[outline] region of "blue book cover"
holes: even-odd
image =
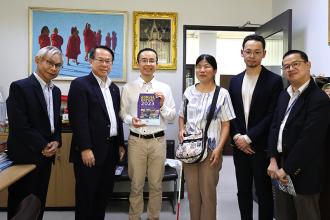
[[[138,105],[138,110],[137,108],[138,117],[141,121],[142,124],[151,125],[160,125],[160,98],[156,97],[154,93],[141,93],[139,94]]]

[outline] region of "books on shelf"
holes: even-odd
[[[160,98],[156,97],[157,96],[153,93],[141,93],[139,94],[138,105],[138,110],[137,108],[138,117],[141,121],[142,124],[151,125],[160,125]]]
[[[13,161],[9,160],[8,155],[7,157],[6,151],[5,153],[7,147],[6,142],[2,142],[4,143],[0,143],[0,172],[5,169],[12,165]]]

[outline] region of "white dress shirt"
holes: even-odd
[[[97,81],[99,85],[102,92],[108,114],[110,121],[111,124],[110,129],[110,137],[115,136],[117,136],[117,122],[115,113],[113,105],[113,102],[109,87],[111,83],[111,80],[108,76],[105,83],[104,81],[103,81],[97,76],[93,73],[93,74]]]
[[[285,126],[287,120],[294,105],[299,97],[302,93],[307,87],[310,81],[309,79],[306,83],[301,86],[298,90],[294,92],[292,89],[291,84],[287,89],[287,91],[290,97],[287,108],[285,114],[284,118],[281,123],[279,131],[277,146],[277,151],[281,153],[283,149],[282,148],[282,140],[283,130]]]
[[[54,116],[53,99],[52,90],[54,86],[53,82],[51,80],[49,84],[47,84],[35,71],[33,74],[37,79],[41,86],[44,95],[47,108],[48,115],[51,129],[51,133],[54,133],[55,130],[54,125]]]
[[[166,84],[159,81],[154,78],[149,82],[145,82],[140,76],[138,79],[132,82],[125,84],[122,91],[120,116],[125,123],[129,125],[129,129],[133,132],[143,135],[152,134],[162,131],[166,130],[166,122],[175,120],[176,115],[175,104],[170,87]],[[137,116],[138,99],[140,93],[154,93],[157,92],[162,92],[165,98],[163,105],[160,109],[160,125],[150,125],[138,128],[135,128],[132,124],[132,118]]]

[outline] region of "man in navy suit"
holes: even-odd
[[[266,54],[265,47],[265,41],[262,36],[254,35],[248,35],[243,41],[241,55],[244,59],[246,66],[246,70],[231,79],[230,84],[229,91],[235,112],[236,118],[231,121],[231,135],[233,139],[234,148],[233,153],[236,174],[238,193],[238,202],[242,220],[253,220],[253,201],[252,190],[254,181],[259,207],[259,219],[264,220],[273,220],[273,203],[271,182],[267,174],[268,159],[265,152],[269,128],[271,121],[277,98],[283,87],[282,81],[281,77],[263,67],[260,63]]]
[[[10,87],[9,96],[7,100],[7,110],[9,123],[8,150],[8,156],[16,164],[35,164],[36,168],[24,177],[9,187],[8,202],[8,220],[14,216],[21,201],[30,194],[33,194],[39,198],[41,202],[41,208],[38,220],[42,219],[43,215],[51,169],[51,165],[57,150],[61,145],[60,115],[61,93],[58,87],[53,84],[52,80],[57,77],[63,63],[62,52],[55,47],[48,46],[39,50],[35,57],[35,62],[37,66],[36,71],[27,78],[13,82]]]
[[[311,77],[310,72],[311,64],[307,56],[304,52],[297,50],[291,50],[283,55],[282,68],[286,79],[290,82],[290,86],[280,94],[270,131],[268,145],[269,146],[268,153],[270,157],[270,161],[268,169],[268,173],[271,178],[276,179],[283,184],[287,184],[290,176],[297,195],[293,196],[276,188],[275,200],[277,220],[320,220],[319,198],[320,192],[324,189],[325,181],[325,155],[327,144],[327,132],[330,122],[330,104],[329,99],[326,94],[319,89]]]
[[[74,172],[76,180],[76,202],[75,219],[84,220],[104,220],[107,200],[113,188],[113,184],[116,162],[123,157],[125,152],[122,122],[119,116],[120,100],[120,94],[119,89],[111,80],[108,75],[111,70],[114,59],[114,54],[112,50],[104,46],[98,46],[90,52],[90,62],[92,71],[89,75],[77,78],[71,84],[68,97],[68,101],[69,119],[73,134],[70,155],[70,162],[74,162]]]

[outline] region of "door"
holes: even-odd
[[[275,45],[272,43],[276,42],[281,45],[281,48],[273,48],[269,51],[273,52],[277,50],[277,57],[273,57],[272,62],[268,63],[266,67],[277,74],[281,75],[282,58],[283,54],[292,48],[292,8],[275,17],[266,23],[257,28],[255,32],[260,35],[264,37],[266,41],[266,51],[267,49],[267,45]],[[285,87],[287,84],[286,80],[283,80]],[[267,58],[270,54],[267,54],[266,57]],[[274,53],[271,54],[274,56]]]

